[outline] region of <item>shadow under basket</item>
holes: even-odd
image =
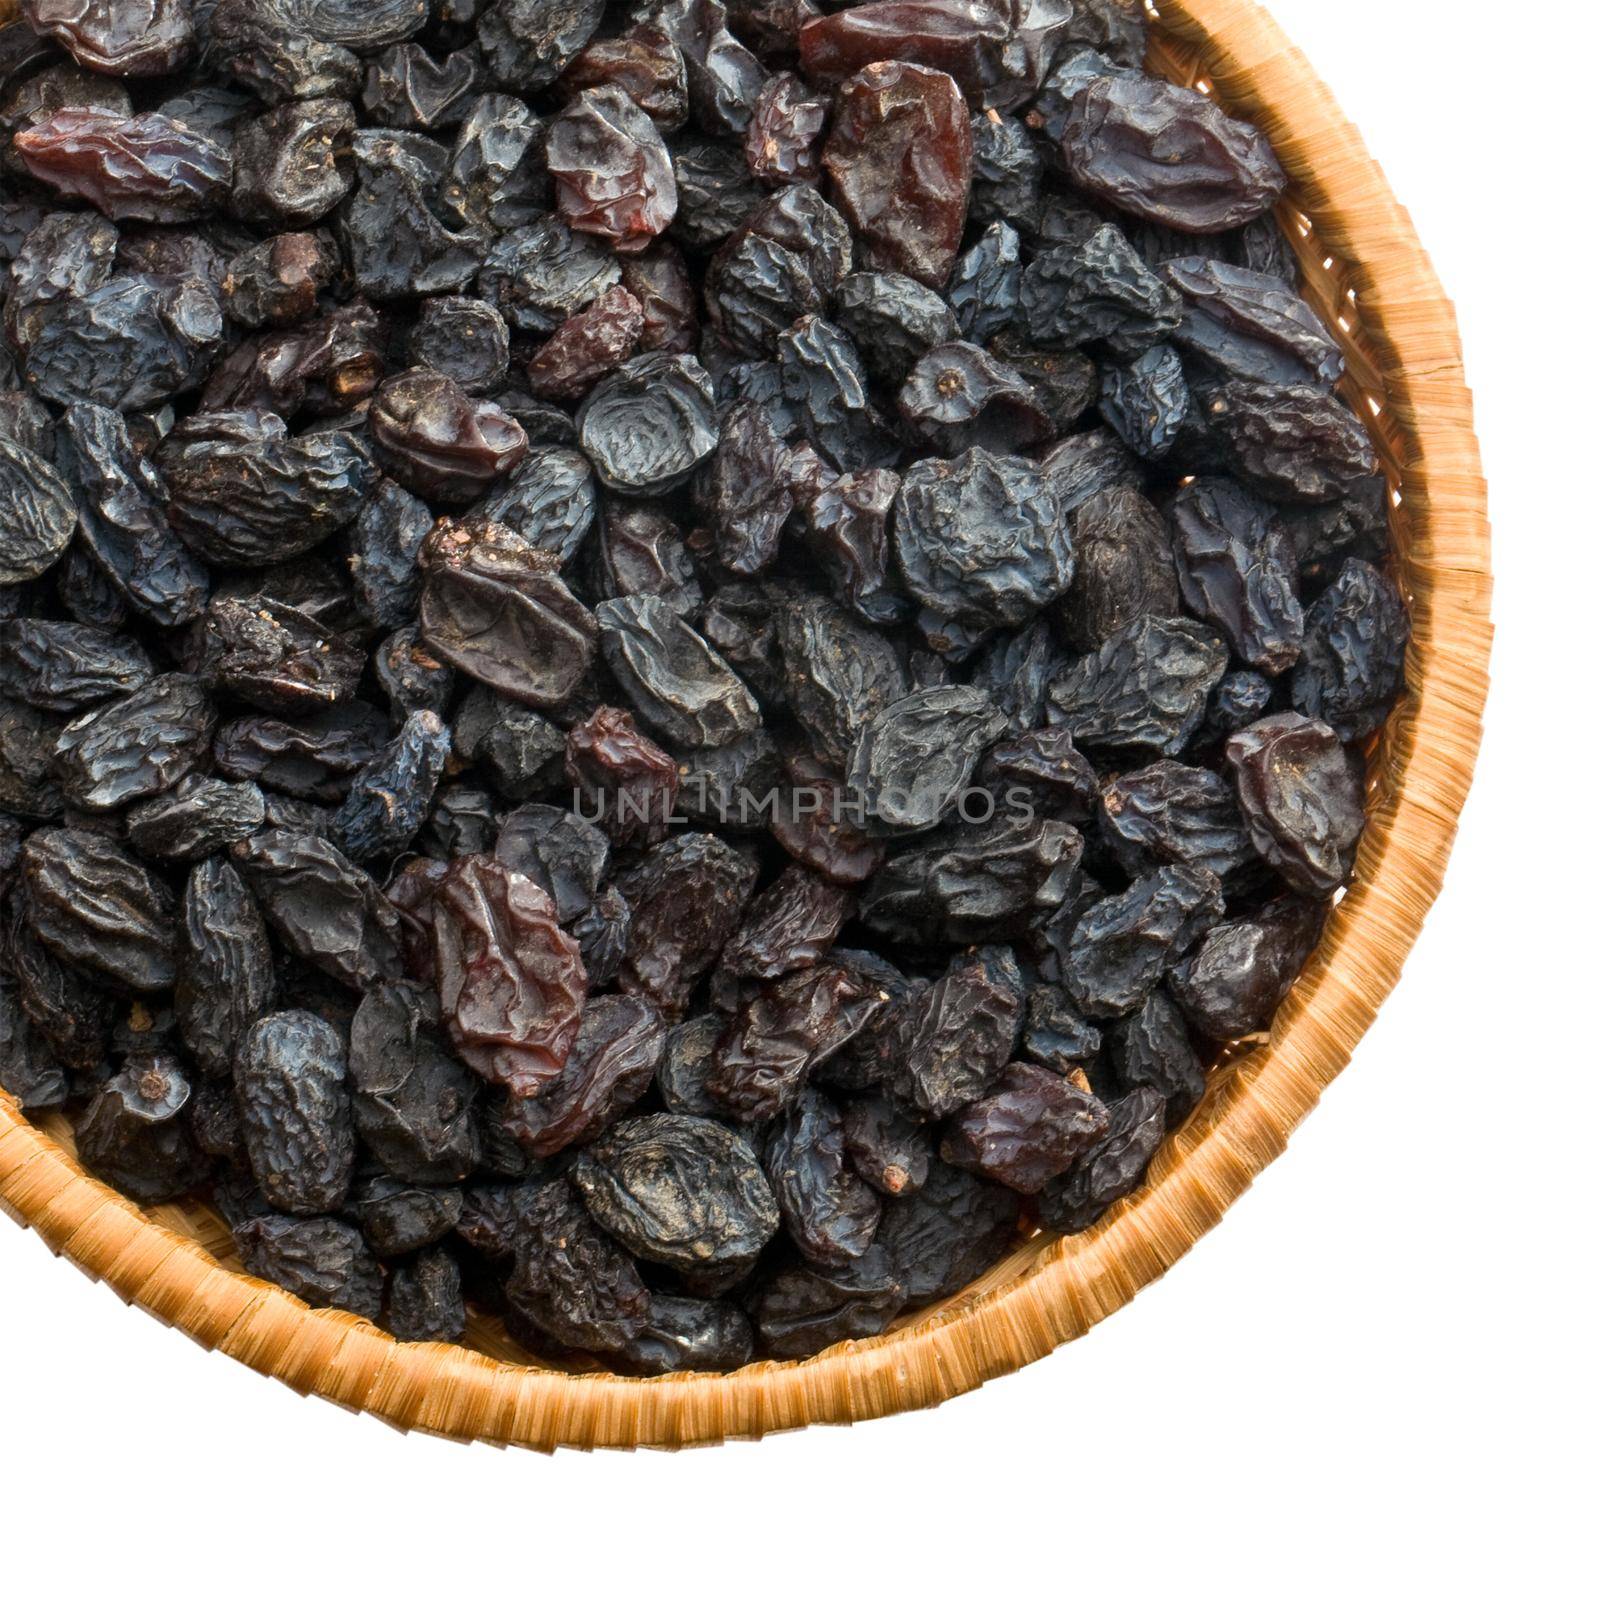
[[[1406,696],[1371,754],[1368,828],[1353,885],[1334,911],[1321,947],[1265,1037],[1232,1049],[1214,1074],[1202,1107],[1158,1155],[1145,1186],[1080,1238],[1032,1237],[964,1293],[869,1340],[844,1343],[804,1362],[758,1362],[735,1373],[638,1379],[552,1370],[531,1363],[492,1319],[474,1318],[466,1347],[401,1343],[354,1315],[318,1309],[239,1271],[226,1228],[201,1204],[141,1209],[81,1170],[63,1117],[31,1123],[0,1093],[0,1207],[123,1298],[266,1375],[409,1429],[525,1447],[676,1447],[826,1423],[848,1423],[939,1403],[1043,1356],[1121,1307],[1184,1255],[1272,1160],[1342,1067],[1388,994],[1439,890],[1480,741],[1490,647],[1490,554],[1485,492],[1454,316],[1408,218],[1327,89],[1269,16],[1250,0],[1163,0],[1153,12],[1152,68],[1205,92],[1267,133],[1293,182],[1279,219],[1302,263],[1307,294],[1347,353],[1346,395],[1369,429],[1393,490],[1397,572],[1414,614]]]

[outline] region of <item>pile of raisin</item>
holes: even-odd
[[[1294,258],[1272,216],[1287,181],[1265,138],[1198,93],[1146,76],[1143,11],[1128,0],[632,0],[25,0],[0,41],[0,1085],[31,1114],[66,1113],[86,1167],[143,1205],[203,1198],[226,1220],[247,1270],[415,1340],[461,1340],[471,1305],[543,1360],[646,1374],[807,1355],[945,1299],[981,1276],[1033,1229],[1083,1231],[1139,1185],[1162,1139],[1196,1107],[1222,1046],[1268,1026],[1350,876],[1364,821],[1364,753],[1402,690],[1408,610],[1388,570],[1388,494],[1363,427],[1339,395],[1341,351],[1298,293]]]

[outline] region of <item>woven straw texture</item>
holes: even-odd
[[[1491,639],[1489,540],[1484,487],[1453,312],[1403,210],[1330,94],[1273,21],[1252,0],[1162,0],[1151,55],[1157,71],[1204,89],[1267,132],[1295,183],[1281,219],[1301,259],[1311,297],[1348,352],[1347,392],[1370,428],[1396,492],[1400,575],[1414,608],[1409,695],[1372,753],[1371,821],[1352,888],[1334,913],[1325,941],[1266,1038],[1235,1049],[1216,1073],[1201,1109],[1158,1157],[1147,1186],[1080,1239],[1032,1239],[967,1293],[873,1340],[841,1345],[806,1362],[760,1363],[728,1376],[687,1375],[641,1380],[530,1367],[493,1321],[475,1322],[467,1348],[402,1344],[346,1313],[309,1310],[291,1295],[239,1272],[225,1228],[202,1206],[142,1210],[83,1173],[61,1118],[35,1127],[0,1093],[0,1206],[126,1300],[265,1374],[409,1429],[534,1448],[680,1446],[822,1423],[846,1423],[939,1403],[1037,1359],[1118,1309],[1184,1255],[1273,1158],[1343,1066],[1389,992],[1438,892],[1478,749]]]

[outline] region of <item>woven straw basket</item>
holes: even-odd
[[[84,1174],[59,1116],[34,1126],[0,1093],[0,1207],[130,1302],[267,1375],[409,1429],[534,1448],[680,1446],[824,1423],[847,1423],[938,1403],[1037,1359],[1118,1309],[1181,1257],[1274,1158],[1341,1068],[1392,987],[1440,886],[1479,744],[1490,644],[1490,558],[1485,492],[1453,314],[1406,214],[1325,87],[1271,19],[1250,0],[1161,0],[1151,61],[1167,77],[1203,88],[1269,134],[1294,183],[1281,219],[1302,263],[1310,297],[1348,354],[1347,392],[1369,429],[1397,494],[1396,536],[1414,617],[1408,696],[1372,754],[1371,818],[1353,887],[1335,911],[1322,947],[1265,1039],[1234,1050],[1215,1074],[1203,1106],[1157,1158],[1146,1186],[1079,1239],[1033,1238],[966,1293],[871,1340],[843,1344],[806,1362],[758,1363],[731,1375],[680,1375],[644,1380],[531,1366],[494,1321],[477,1319],[463,1347],[401,1344],[353,1315],[317,1309],[238,1270],[225,1228],[201,1205],[141,1209]]]

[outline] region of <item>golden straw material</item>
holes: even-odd
[[[553,1371],[515,1361],[516,1348],[490,1319],[474,1321],[474,1348],[402,1344],[349,1314],[310,1310],[286,1292],[231,1270],[227,1232],[205,1207],[162,1207],[149,1215],[81,1171],[62,1118],[34,1127],[0,1094],[0,1204],[62,1253],[135,1304],[266,1374],[411,1429],[529,1447],[677,1446],[821,1423],[846,1423],[940,1402],[1039,1358],[1119,1308],[1181,1257],[1271,1161],[1346,1061],[1393,985],[1439,888],[1477,753],[1491,639],[1489,538],[1485,493],[1453,314],[1407,216],[1312,68],[1252,0],[1163,0],[1151,57],[1158,71],[1205,90],[1267,132],[1295,183],[1281,216],[1303,264],[1310,294],[1349,355],[1348,395],[1369,426],[1399,496],[1395,526],[1415,622],[1407,698],[1373,752],[1372,816],[1353,886],[1334,913],[1323,945],[1264,1040],[1230,1053],[1197,1114],[1158,1157],[1146,1187],[1079,1239],[1033,1238],[966,1294],[877,1338],[839,1346],[806,1362],[760,1363],[728,1376],[682,1375],[646,1380]]]

